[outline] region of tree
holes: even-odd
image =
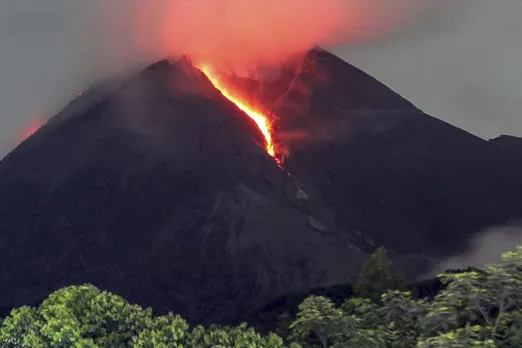
[[[133,347],[140,348],[169,348],[167,347],[180,348],[185,347],[190,338],[189,331],[189,326],[187,322],[178,315],[175,316],[171,313],[164,316],[160,316],[153,319],[151,324],[144,328],[132,338]]]
[[[188,344],[183,347],[212,348],[248,348],[252,347],[263,348],[282,348],[286,347],[295,348],[301,348],[298,344],[294,343],[289,346],[285,345],[282,338],[276,335],[271,333],[264,337],[259,334],[252,328],[248,328],[246,324],[242,324],[237,327],[224,327],[212,326],[207,329],[200,326],[196,327],[191,334]]]
[[[522,346],[522,337],[520,333],[522,321],[522,247],[517,247],[517,249],[503,254],[500,263],[487,266],[482,272],[474,271],[440,275],[441,279],[448,287],[440,292],[430,304],[429,311],[422,324],[423,336],[429,341],[428,337],[436,336],[445,338],[450,337],[462,337],[465,333],[469,339],[471,332],[477,342],[493,342],[499,346],[510,343],[505,347]]]
[[[433,299],[425,300],[413,298],[410,292],[391,290],[384,292],[376,302],[375,295],[385,288],[376,286],[359,287],[368,291],[360,293],[373,295],[366,298],[356,297],[347,299],[340,308],[336,308],[328,298],[314,296],[309,297],[300,305],[298,316],[291,326],[293,339],[308,347],[440,348],[493,347],[505,348],[512,347],[522,347],[522,246],[503,255],[499,264],[487,266],[485,269],[438,275],[447,286]],[[374,267],[367,266],[368,274],[386,279],[386,267]],[[368,262],[387,266],[385,255],[381,250]],[[360,282],[366,286],[369,282]]]
[[[363,265],[355,286],[354,288],[354,292],[357,296],[369,298],[376,301],[380,300],[380,296],[388,290],[397,290],[402,288],[403,284],[402,277],[392,270],[390,261],[387,255],[387,250],[383,247],[379,247],[366,261]]]
[[[11,312],[10,316],[5,319],[0,331],[0,341],[2,347],[7,346],[19,347],[20,343],[32,347],[88,347],[129,345],[134,334],[152,324],[152,311],[130,304],[122,298],[108,292],[102,291],[91,285],[82,285],[63,288],[53,293],[37,308],[23,307]]]
[[[318,296],[311,296],[304,301],[299,307],[299,312],[295,321],[291,326],[292,332],[291,338],[303,345],[305,347],[330,347],[334,348],[347,347],[373,348],[384,347],[385,342],[383,333],[371,328],[366,328],[361,326],[361,319],[345,311],[341,308],[336,308],[330,300],[324,297]]]
[[[281,338],[273,333],[263,337],[245,324],[236,327],[223,327],[213,326],[209,328],[197,327],[191,330],[187,322],[179,316],[171,313],[163,316],[153,316],[152,311],[129,303],[121,297],[88,285],[70,286],[52,293],[38,308],[24,307],[13,310],[10,315],[1,322],[0,331],[0,346],[8,348],[29,347],[39,348],[64,347],[92,348],[97,347],[132,347],[141,348],[194,347],[203,348],[236,347],[281,348],[286,347]],[[293,348],[297,347],[294,343]]]
[[[299,311],[296,320],[291,325],[293,339],[299,342],[305,343],[311,339],[317,339],[322,347],[327,347],[331,345],[334,338],[338,335],[341,328],[345,330],[354,330],[354,322],[349,322],[344,318],[342,310],[335,308],[332,302],[327,298],[319,296],[310,296],[299,305]]]
[[[43,324],[35,309],[27,306],[12,310],[10,316],[4,319],[0,331],[0,345],[7,348],[24,347],[44,347],[44,342],[39,331]]]
[[[350,298],[341,306],[344,312],[357,318],[359,325],[359,336],[373,337],[375,347],[399,348],[416,347],[417,341],[420,334],[419,328],[420,322],[426,314],[428,306],[426,301],[412,298],[411,292],[404,292],[395,290],[391,290],[382,295],[379,302],[366,298]]]
[[[417,346],[419,348],[465,348],[469,347],[492,348],[498,347],[492,339],[484,339],[481,334],[482,328],[480,325],[472,326],[468,324],[464,328],[460,328],[446,333],[441,333],[434,337],[430,337],[426,339],[420,340]]]
[[[418,299],[413,299],[411,292],[406,292],[394,290],[390,290],[381,296],[380,304],[374,313],[375,321],[383,331],[387,333],[385,337],[386,341],[386,347],[395,347],[399,348],[411,347],[415,347],[420,335],[420,323],[424,318],[428,311],[428,305],[426,301]]]

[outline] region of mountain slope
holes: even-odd
[[[262,138],[254,124],[215,90],[200,72],[183,60],[175,64],[163,60],[105,93],[95,93],[94,103],[79,101],[50,122],[16,149],[0,163],[0,272],[2,287],[1,308],[8,309],[37,301],[55,289],[69,284],[89,282],[160,312],[175,311],[191,321],[201,323],[230,322],[275,298],[291,291],[299,291],[326,283],[330,285],[351,280],[365,254],[355,248],[333,229],[319,230],[313,223],[313,211],[296,196],[298,190],[294,181],[262,150]]]
[[[253,122],[213,88],[207,78],[187,60],[158,62],[135,76],[109,82],[81,96],[0,162],[0,278],[3,285],[0,310],[36,302],[55,289],[69,284],[89,282],[159,312],[174,311],[194,323],[230,323],[248,317],[249,313],[284,295],[353,282],[364,259],[376,246],[384,245],[399,268],[412,278],[424,273],[434,260],[460,252],[476,231],[522,216],[522,165],[516,153],[487,142],[421,112],[415,106],[363,72],[318,47],[284,65],[280,80],[268,83],[229,75],[228,82],[236,85],[275,118],[275,138],[286,157],[283,171],[263,149],[263,138]]]
[[[290,64],[280,80],[264,86],[258,82],[241,79],[231,80],[236,84],[250,87],[250,95],[278,118],[276,137],[289,154],[283,166],[301,181],[310,197],[325,202],[335,213],[335,219],[344,230],[357,231],[377,245],[384,245],[400,253],[423,253],[427,255],[440,256],[462,251],[473,234],[486,227],[504,224],[511,219],[522,217],[522,164],[514,154],[428,115],[368,75],[324,50],[315,48],[296,64]],[[262,91],[277,90],[282,97],[272,98]]]

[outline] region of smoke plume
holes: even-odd
[[[11,119],[2,120],[0,158],[4,153],[2,146],[6,147],[21,129],[33,129],[30,119],[44,120],[59,111],[66,103],[95,82],[119,74],[128,74],[130,69],[137,69],[164,57],[174,58],[183,54],[191,55],[194,60],[206,61],[233,70],[236,74],[276,63],[290,55],[318,45],[325,46],[344,43],[366,42],[388,36],[419,18],[421,13],[434,4],[434,0],[361,0],[339,1],[303,0],[211,0],[148,1],[144,0],[118,1],[72,1],[51,0],[40,3],[15,1],[2,3],[1,25],[3,61],[2,81],[10,81],[0,85],[5,100],[1,111]],[[54,87],[43,89],[41,84]]]
[[[211,1],[145,1],[100,3],[91,13],[97,40],[101,39],[102,51],[113,57],[123,48],[125,54],[154,57],[188,54],[197,60],[209,61],[216,65],[236,68],[252,68],[252,65],[276,63],[290,55],[318,45],[327,45],[376,39],[409,23],[421,12],[431,5],[431,0],[420,1],[414,0],[361,0],[345,1],[261,0],[253,1],[229,0]]]
[[[463,269],[470,267],[482,268],[489,264],[494,264],[498,262],[502,253],[512,250],[518,245],[522,245],[522,224],[514,224],[486,229],[480,233],[471,241],[469,249],[466,253],[450,258],[439,263],[431,273],[424,278],[428,278],[449,269]]]

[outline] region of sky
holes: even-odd
[[[337,23],[351,23],[353,27],[364,25],[364,20],[374,23],[401,22],[399,26],[379,28],[377,36],[359,39],[346,35],[335,42],[324,42],[325,46],[344,59],[372,75],[429,114],[484,138],[491,138],[503,134],[522,135],[522,20],[522,0],[438,0],[438,6],[429,7],[429,11],[410,10],[413,5],[433,0],[366,0],[366,3],[388,4],[386,8],[359,8],[354,5],[337,12]],[[0,158],[16,145],[25,129],[51,117],[80,92],[98,79],[152,62],[162,53],[150,45],[150,36],[159,30],[154,19],[155,10],[135,21],[135,14],[144,12],[142,7],[133,8],[134,0],[96,0],[86,1],[64,0],[0,0]],[[271,27],[278,29],[288,22],[301,31],[316,25],[316,20],[309,15],[317,9],[304,10],[299,15],[302,20],[286,20],[296,6],[292,5],[283,11]],[[193,32],[194,18],[181,14],[187,2],[172,0],[172,16],[180,26],[176,33]],[[357,4],[357,0],[337,2],[323,0],[323,19],[339,4]],[[150,31],[143,31],[141,41],[130,41],[139,29],[150,25]],[[322,20],[321,27],[307,33],[321,33],[328,21]],[[394,11],[401,14],[406,12],[407,20],[398,15],[382,17]],[[278,44],[275,35],[263,44]],[[230,24],[229,29],[233,34],[242,31]],[[252,35],[257,35],[259,29],[252,25]],[[294,37],[304,37],[297,32],[287,32]],[[244,25],[244,21],[231,19],[232,23]],[[317,34],[309,40],[325,40]],[[189,18],[184,28],[182,18]]]

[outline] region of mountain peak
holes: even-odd
[[[185,57],[177,61],[161,60],[133,76],[108,83],[83,94],[0,163],[0,278],[2,285],[0,309],[32,304],[60,287],[88,282],[161,313],[175,311],[192,322],[225,324],[244,319],[252,311],[285,294],[354,281],[369,252],[382,245],[410,279],[426,272],[427,263],[463,250],[472,234],[522,215],[522,166],[518,156],[422,113],[409,102],[363,72],[318,47],[285,65],[280,80],[269,82],[234,76],[223,76],[250,102],[256,105],[271,118],[275,140],[287,157],[281,168],[264,150],[264,139],[255,122],[214,87],[208,78]]]
[[[163,71],[168,70],[173,68],[174,64],[168,59],[164,58],[152,64],[145,69],[143,70],[146,71]]]

